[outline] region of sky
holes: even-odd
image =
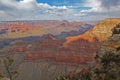
[[[120,18],[120,0],[0,0],[0,21],[6,21],[23,20],[60,20],[77,21],[91,21],[100,20],[106,18]]]

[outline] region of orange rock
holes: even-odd
[[[106,40],[106,39],[112,35],[112,33],[111,29],[115,27],[116,25],[116,24],[120,23],[120,18],[108,18],[110,19],[106,19],[102,21],[98,24],[96,25],[91,29],[85,33],[81,35],[71,37],[67,37],[66,39],[66,43],[65,41],[64,46],[67,46],[67,44],[72,43],[70,42],[76,41],[81,39],[86,40],[90,42],[94,42],[95,39],[97,39],[101,42]]]

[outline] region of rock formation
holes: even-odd
[[[92,76],[91,80],[120,80],[120,24],[119,24],[114,28],[112,30],[112,36],[110,38],[109,37],[107,41],[105,41],[97,53],[95,57],[95,61],[96,61],[95,65],[92,71],[90,72],[92,72]]]
[[[81,35],[76,36],[68,37],[66,39],[65,45],[69,45],[69,43],[80,40],[81,39],[86,40],[90,42],[94,42],[95,39],[97,39],[101,42],[107,40],[107,38],[111,36],[112,34],[112,33],[111,29],[114,28],[115,25],[119,23],[120,23],[120,18],[110,18],[106,19],[102,21],[96,25],[91,29],[85,33]]]

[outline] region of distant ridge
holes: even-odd
[[[43,36],[45,34],[59,35],[63,32],[67,32],[76,31],[74,32],[79,33],[79,29],[81,32],[82,33],[92,27],[94,25],[84,23],[82,22],[70,22],[65,20],[61,21],[53,20],[31,20],[29,21],[7,21],[9,22],[5,21],[0,23],[0,38],[11,38],[13,39],[25,37],[36,36]],[[86,27],[84,28],[86,29],[82,29],[82,26]]]

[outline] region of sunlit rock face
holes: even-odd
[[[95,65],[92,71],[91,72],[92,76],[91,79],[94,80],[99,80],[97,79],[106,80],[111,80],[109,79],[114,80],[118,80],[120,79],[119,75],[120,76],[119,72],[120,74],[120,24],[119,24],[117,25],[116,26],[116,27],[112,29],[112,36],[108,38],[108,40],[103,43],[101,47],[98,51],[95,57]]]
[[[69,44],[71,42],[76,41],[82,39],[86,40],[90,42],[94,42],[95,39],[99,40],[100,42],[104,41],[109,37],[112,35],[112,31],[111,30],[116,24],[120,23],[120,18],[110,18],[106,19],[102,21],[96,25],[91,29],[85,33],[81,35],[77,36],[69,37],[66,38],[66,41],[65,45]]]

